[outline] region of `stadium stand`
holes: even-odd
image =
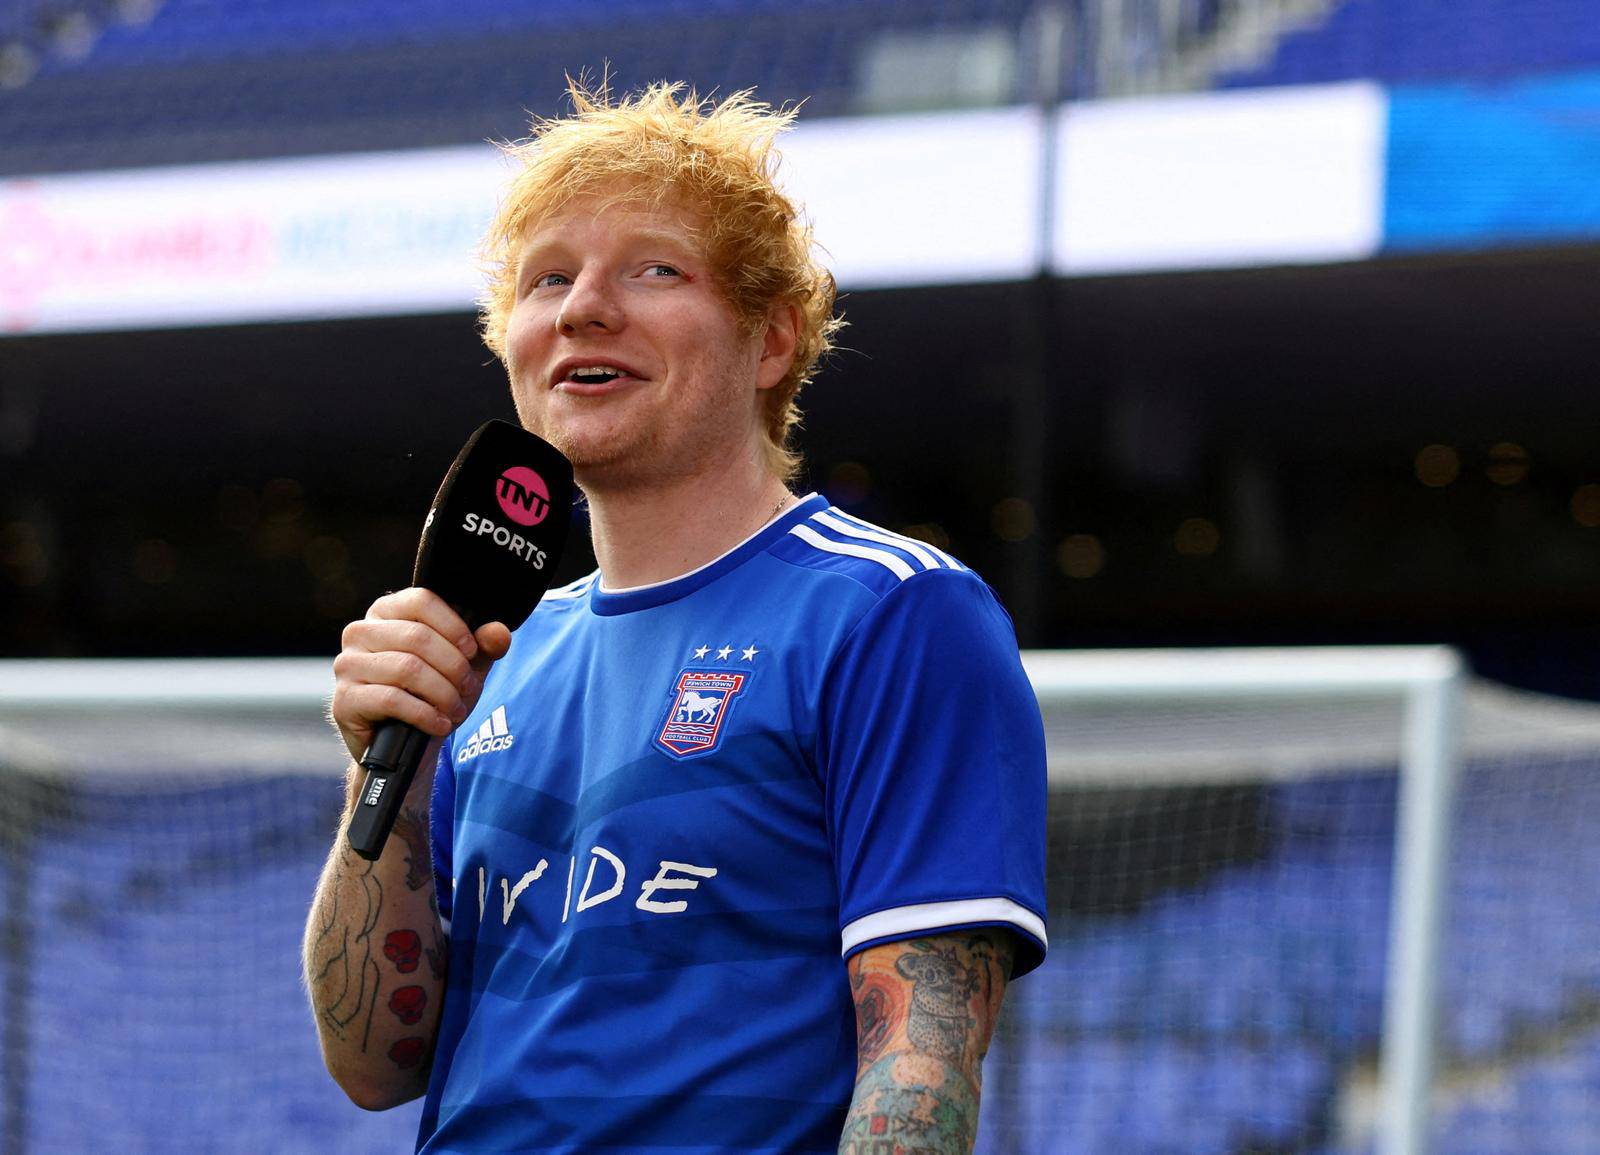
[[[30,941],[5,1012],[26,1017],[29,1150],[241,1150],[271,1134],[273,1150],[366,1150],[404,1147],[415,1120],[414,1106],[371,1117],[349,1106],[321,1071],[298,978],[297,940],[339,789],[330,779],[283,775],[208,785],[167,778],[88,777],[52,800],[26,860]],[[1338,1139],[1334,1107],[1374,1054],[1380,1025],[1395,779],[1389,774],[1354,774],[1262,787],[1264,840],[1203,879],[1096,914],[1054,909],[1052,961],[1014,1002],[1001,1050],[1027,1060],[994,1068],[1016,1082],[992,1087],[985,1151],[1124,1151],[1192,1155],[1298,1151],[1360,1155]],[[1600,872],[1600,850],[1583,823],[1600,809],[1600,768],[1588,760],[1550,766],[1474,764],[1462,787],[1444,1001],[1446,1108],[1438,1114],[1437,1149],[1459,1155],[1509,1151],[1578,1152],[1583,1118],[1597,1124],[1595,1104],[1580,1101],[1600,1075],[1600,974],[1600,917],[1574,917],[1572,886]],[[128,1111],[126,1101],[173,1102],[183,1110]],[[84,1095],[84,1087],[116,1088],[115,1095]]]
[[[782,5],[766,0],[695,4],[613,0],[608,4],[496,5],[479,0],[457,5],[350,0],[336,5],[215,0],[170,0],[144,25],[106,23],[85,53],[54,52],[39,17],[1,32],[31,44],[41,63],[30,81],[0,94],[0,175],[463,143],[522,135],[528,110],[551,114],[559,108],[563,74],[610,69],[628,87],[658,78],[683,79],[706,91],[752,87],[771,102],[806,100],[809,116],[855,112],[857,76],[867,45],[898,30],[971,32],[999,28],[1015,39],[1030,8],[1023,0],[951,0],[910,6],[895,0],[808,0]],[[36,12],[62,7],[35,1]]]
[[[255,0],[166,0],[159,17],[144,28],[111,25],[96,50],[97,63],[106,66],[146,66],[324,50],[345,50],[466,37],[551,31],[579,26],[610,28],[633,20],[696,19],[726,15],[757,16],[779,11],[824,19],[847,6],[842,0],[788,0],[609,0],[600,4],[569,0],[552,0],[534,5],[509,5],[488,0],[465,0],[447,5],[428,0],[381,3],[370,0],[339,0],[333,4],[306,0],[265,3]],[[931,5],[933,19],[956,5]],[[980,7],[970,3],[959,6],[970,11]]]
[[[1509,1151],[1537,1151],[1544,1155],[1581,1155],[1592,1151],[1596,1135],[1600,1135],[1600,1102],[1591,1091],[1600,1079],[1600,1034],[1591,1031],[1512,1071],[1487,1074],[1451,1094],[1452,1104],[1437,1137],[1437,1149],[1457,1155],[1497,1155]],[[1560,1126],[1550,1123],[1554,1118],[1564,1120]]]
[[[882,98],[871,93],[875,49],[896,37],[962,43],[988,36],[996,47],[999,76],[978,99],[992,103],[1027,102],[1038,95],[1036,5],[1028,0],[944,0],[910,5],[899,0],[715,0],[618,0],[504,6],[481,0],[445,5],[428,0],[261,3],[257,0],[122,0],[112,5],[23,0],[0,13],[0,175],[460,143],[522,134],[525,108],[543,114],[557,109],[563,73],[609,66],[625,85],[663,77],[686,78],[704,91],[754,86],[773,102],[806,100],[809,116],[882,110]],[[1135,0],[1103,9],[1091,0],[1067,0],[1058,7],[1069,27],[1062,96],[1209,86],[1230,88],[1374,78],[1395,83],[1587,68],[1600,56],[1600,29],[1583,0],[1302,0],[1300,4],[1224,5],[1208,0],[1180,7],[1181,27],[1163,27],[1163,5]],[[944,99],[970,103],[973,92],[950,80]],[[1124,74],[1099,76],[1110,60],[1120,60]],[[914,47],[901,76],[919,72]],[[1105,13],[1115,11],[1121,26],[1107,31]]]
[[[1396,780],[1390,775],[1353,774],[1267,788],[1268,849],[1258,861],[1224,865],[1199,884],[1161,894],[1127,911],[1082,915],[1053,909],[1051,965],[1015,1011],[1026,1019],[1004,1043],[1026,1055],[1013,1118],[993,1121],[1017,1149],[1210,1153],[1313,1151],[1352,1155],[1365,1148],[1339,1145],[1330,1107],[1373,1061],[1381,1031]],[[1600,851],[1582,828],[1600,794],[1592,763],[1541,767],[1535,779],[1510,766],[1476,764],[1463,781],[1448,930],[1443,949],[1443,1086],[1458,1088],[1436,1123],[1436,1150],[1457,1155],[1507,1151],[1576,1152],[1572,1112],[1541,1112],[1537,1103],[1580,1098],[1593,1084],[1600,1048],[1580,1035],[1600,1004],[1600,918],[1573,918],[1572,886],[1600,869]]]
[[[299,974],[298,939],[340,788],[332,780],[282,777],[211,787],[111,777],[83,782],[64,803],[30,863],[29,909],[36,929],[30,946],[28,1151],[368,1151],[409,1149],[415,1128],[415,1108],[372,1117],[352,1107],[322,1071]]]
[[[1219,79],[1219,87],[1310,84],[1370,77],[1393,83],[1519,75],[1533,72],[1591,68],[1600,56],[1600,24],[1587,0],[1358,0],[1348,0],[1332,9],[1321,24],[1284,37],[1270,58],[1257,67],[1234,72]]]

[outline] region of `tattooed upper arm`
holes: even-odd
[[[1014,945],[1009,931],[981,928],[871,947],[849,959],[849,975],[857,1013],[858,1051],[856,1090],[839,1149],[845,1155],[970,1153],[975,1136],[981,1081],[981,1062],[989,1044],[1011,970]]]

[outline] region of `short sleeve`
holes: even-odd
[[[1011,622],[986,585],[969,571],[942,570],[919,573],[899,583],[862,616],[830,662],[822,692],[817,752],[838,879],[843,953],[846,957],[871,945],[959,929],[1002,925],[1017,933],[1016,976],[1040,965],[1047,945],[1044,906],[1046,772],[1043,728],[1036,697],[1022,668]]]
[[[448,934],[450,930],[453,906],[453,825],[455,786],[450,744],[446,742],[441,746],[434,775],[429,814],[429,839],[437,905],[442,929]]]

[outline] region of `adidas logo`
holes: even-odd
[[[473,736],[458,753],[458,763],[464,763],[482,754],[509,749],[515,740],[509,730],[504,706],[498,706],[492,712],[490,718],[484,721]]]

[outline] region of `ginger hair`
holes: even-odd
[[[516,169],[481,247],[488,284],[480,312],[483,339],[504,364],[506,328],[516,297],[518,251],[530,231],[578,197],[600,194],[611,203],[677,203],[698,220],[697,237],[715,273],[717,287],[749,335],[760,333],[774,306],[793,305],[798,316],[796,349],[789,371],[764,397],[765,464],[783,481],[793,480],[801,461],[789,442],[801,418],[796,397],[814,376],[843,321],[834,315],[836,288],[832,274],[814,257],[812,231],[796,204],[776,187],[780,156],[774,141],[795,122],[795,109],[775,109],[741,90],[716,103],[677,83],[656,83],[613,103],[606,81],[593,88],[569,77],[570,116],[534,119],[529,138],[500,146]]]

